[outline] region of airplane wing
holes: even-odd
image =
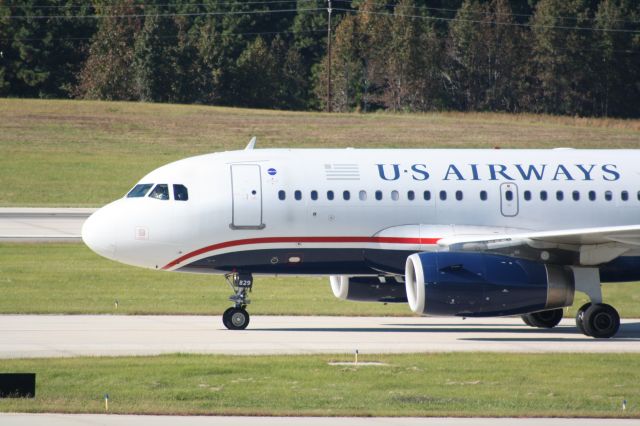
[[[526,232],[498,235],[458,235],[438,240],[438,245],[449,250],[480,251],[487,251],[528,246],[533,249],[546,250],[560,249],[580,252],[580,263],[584,265],[595,265],[608,262],[633,249],[640,249],[640,225],[631,225],[627,226],[603,227],[537,232]]]

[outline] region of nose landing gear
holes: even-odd
[[[250,319],[249,313],[246,311],[246,307],[250,302],[246,294],[251,291],[253,283],[253,278],[251,274],[232,273],[225,275],[225,279],[235,293],[228,299],[234,303],[234,307],[230,307],[223,313],[222,320],[225,327],[230,330],[243,330],[248,326]]]

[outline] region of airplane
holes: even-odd
[[[640,150],[525,149],[255,149],[255,137],[244,150],[213,153],[180,160],[161,167],[144,176],[126,195],[94,212],[83,225],[82,239],[98,255],[123,263],[156,270],[224,275],[233,290],[232,305],[221,317],[226,329],[245,330],[251,318],[246,310],[255,275],[328,275],[334,296],[347,300],[408,304],[412,312],[422,315],[474,317],[520,316],[529,327],[552,328],[563,318],[563,308],[572,305],[576,290],[585,293],[591,300],[577,311],[576,324],[581,333],[596,338],[610,338],[618,332],[621,320],[615,308],[602,302],[601,282],[640,281]]]

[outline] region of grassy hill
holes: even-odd
[[[258,136],[258,147],[383,147],[406,148],[412,147],[543,148],[559,147],[592,148],[640,148],[640,120],[589,119],[532,115],[442,113],[420,114],[336,114],[237,109],[201,106],[111,102],[0,99],[0,206],[99,206],[121,196],[144,174],[165,163],[188,156],[224,150],[242,149],[253,135]]]

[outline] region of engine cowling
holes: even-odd
[[[407,302],[405,287],[402,283],[398,283],[393,277],[360,277],[338,276],[330,276],[330,282],[333,293],[336,297],[344,300],[372,302],[399,303]]]
[[[494,316],[513,315],[568,306],[572,305],[575,288],[575,280],[572,269],[557,265],[552,265],[500,255],[477,253],[436,252],[413,254],[407,258],[405,270],[406,295],[411,310],[416,313],[431,315],[456,316]]]

